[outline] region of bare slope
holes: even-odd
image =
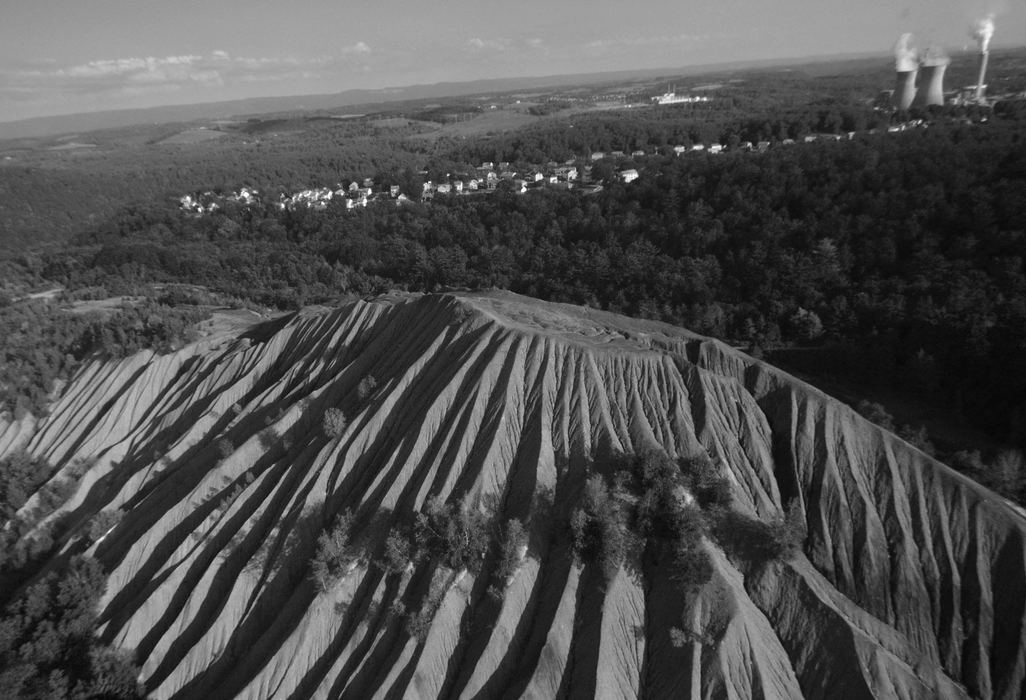
[[[70,501],[55,515],[74,527],[104,508],[125,510],[121,523],[90,549],[111,572],[102,615],[105,639],[136,652],[147,687],[156,698],[243,697],[640,697],[1019,698],[1026,680],[1025,519],[1007,503],[803,383],[719,343],[672,327],[500,293],[383,298],[330,310],[311,310],[234,339],[211,340],[162,358],[148,354],[87,367],[68,385],[43,425],[0,427],[9,445],[30,435],[29,450],[68,471],[76,460],[95,460]],[[478,576],[422,565],[391,576],[362,561],[325,594],[311,580],[309,564],[319,529],[347,507],[355,512],[358,540],[377,553],[391,524],[409,520],[431,496],[474,504],[493,494],[504,517],[528,518],[538,493],[553,492],[555,513],[598,451],[632,451],[652,444],[678,456],[706,450],[727,465],[737,508],[767,519],[797,498],[809,527],[803,555],[752,568],[733,562],[709,540],[715,575],[696,595],[685,596],[658,567],[620,574],[606,587],[595,572],[574,562],[565,534],[534,512],[527,555],[499,601],[487,595],[492,558]],[[423,641],[411,637],[390,609],[396,601],[416,607],[433,584],[445,593]],[[349,424],[339,438],[327,438],[321,423],[329,406],[344,409]],[[672,625],[693,631],[695,641],[676,648],[669,639]],[[362,398],[357,385],[370,375],[378,386]],[[67,551],[86,545],[65,535]]]

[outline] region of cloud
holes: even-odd
[[[259,57],[235,56],[220,48],[205,55],[191,54],[103,59],[72,65],[59,65],[54,62],[34,62],[0,71],[0,105],[6,101],[20,103],[26,112],[31,104],[41,109],[83,101],[100,103],[157,94],[254,83],[279,83],[321,79],[327,82],[348,71],[363,69],[372,53],[371,47],[363,41],[339,49],[334,56],[306,57]]]
[[[474,51],[504,51],[510,48],[510,40],[501,38],[493,39],[484,39],[477,37],[467,40],[467,46]]]
[[[710,34],[679,34],[673,35],[639,36],[596,39],[585,43],[584,47],[590,49],[610,49],[670,45],[693,45],[709,41],[715,38],[724,38],[714,36]]]

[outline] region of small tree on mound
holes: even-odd
[[[682,461],[682,469],[687,476],[689,488],[702,508],[717,511],[729,508],[733,500],[730,482],[719,465],[703,453]]]
[[[455,570],[467,569],[473,573],[479,571],[482,559],[487,551],[491,535],[491,523],[489,517],[475,509],[461,508],[451,504],[445,504],[440,498],[434,497],[426,503],[424,511],[418,514],[414,531],[414,539],[418,547],[434,558],[441,559],[444,565]]]
[[[377,386],[377,380],[371,375],[366,375],[359,383],[357,389],[357,395],[360,402],[365,401],[373,392]]]
[[[403,573],[413,558],[413,548],[408,536],[398,529],[393,528],[385,542],[381,558],[374,563],[386,573],[392,574]]]
[[[774,560],[787,560],[799,552],[806,535],[806,527],[798,502],[794,501],[787,509],[783,517],[778,517],[766,522],[732,511],[720,517],[714,529],[717,539],[730,554],[758,563]]]
[[[511,519],[505,526],[499,542],[499,561],[496,571],[496,576],[503,582],[514,573],[520,562],[520,551],[527,543],[527,532],[519,519]]]
[[[359,551],[351,545],[351,529],[354,515],[347,509],[341,514],[332,528],[322,533],[318,539],[317,551],[312,566],[313,577],[322,591],[328,591],[345,575],[350,565],[359,559]]]
[[[338,439],[344,432],[347,426],[347,420],[344,413],[341,409],[335,407],[331,407],[326,410],[323,421],[323,429],[326,436],[330,439]]]
[[[616,501],[611,495],[604,479],[598,475],[592,475],[585,483],[581,506],[574,511],[570,519],[571,535],[575,554],[584,561],[597,564],[602,572],[606,581],[610,581],[616,575],[624,560],[626,545],[624,514]]]
[[[222,459],[229,457],[234,451],[234,447],[229,440],[223,438],[217,441],[217,449]]]
[[[88,524],[88,537],[91,542],[96,542],[105,535],[121,521],[122,513],[119,509],[101,511],[91,518]]]

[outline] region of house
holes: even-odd
[[[356,181],[352,181],[348,187],[348,190],[353,193],[354,193],[359,189],[359,185]]]
[[[438,194],[450,194],[452,190],[452,185],[448,183],[441,183],[436,187],[435,192]]]
[[[235,197],[236,201],[247,205],[256,202],[258,199],[256,190],[250,190],[249,188],[243,187]]]
[[[466,184],[466,188],[470,191],[474,191],[478,190],[480,183],[478,179],[474,178],[469,180]]]
[[[755,147],[751,141],[744,141],[739,144],[739,148],[746,151],[751,151]]]
[[[536,172],[531,172],[525,175],[524,179],[528,182],[536,182],[541,181],[545,176],[540,172],[534,171]]]
[[[804,143],[813,143],[817,140],[817,136],[813,135],[808,135],[803,138]]]
[[[389,195],[393,198],[397,198],[400,194],[400,186],[392,184],[389,188]]]
[[[677,145],[672,148],[675,155],[679,156],[688,150],[688,147],[681,145]]]
[[[456,193],[462,193],[464,190],[464,182],[461,180],[457,180],[452,183],[453,184],[453,188]]]
[[[518,178],[513,181],[513,189],[514,193],[519,194],[524,194],[526,191],[526,181]]]
[[[364,188],[373,188],[374,182],[375,181],[371,178],[364,178],[362,182],[363,189]]]
[[[558,181],[558,177],[555,175],[551,175],[544,178],[546,179],[544,180],[546,184],[556,184]]]
[[[597,151],[592,153],[590,157],[592,161],[596,161],[604,159],[606,156],[605,152]]]
[[[491,161],[484,161],[479,168],[479,170],[494,170],[494,163]]]
[[[618,175],[623,182],[629,183],[635,180],[639,177],[639,172],[635,169],[627,169],[619,172]]]
[[[722,144],[711,144],[708,150],[710,154],[721,154],[724,148]]]
[[[498,169],[501,171],[507,171],[511,169],[511,167],[509,162],[500,162],[499,165]]]
[[[625,158],[626,156],[624,151],[617,150],[610,152],[610,156],[614,158]]]
[[[700,151],[704,151],[705,149],[705,145],[700,143],[695,143],[697,144],[692,144],[691,149],[692,152]]]
[[[498,179],[498,175],[492,170],[488,170],[484,175],[484,180],[493,186]]]
[[[631,156],[633,157],[637,157],[644,156],[646,151],[638,149],[640,150],[636,150],[632,151]]]
[[[567,180],[576,180],[578,177],[578,171],[576,167],[566,165],[555,168],[554,173],[559,178]]]

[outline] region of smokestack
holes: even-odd
[[[980,54],[979,70],[975,94],[975,99],[978,101],[982,100],[985,88],[986,88],[985,79],[989,56],[989,51],[985,51]]]
[[[904,110],[910,107],[916,94],[915,86],[918,69],[918,55],[913,43],[913,34],[905,33],[900,36],[894,47],[896,82],[893,97],[893,103],[896,108]]]
[[[975,94],[975,98],[977,101],[981,100],[986,86],[985,82],[986,72],[989,56],[989,44],[992,38],[995,28],[992,14],[988,16],[978,21],[975,26],[972,33],[973,37],[978,43],[980,54],[979,69]]]
[[[941,48],[931,47],[924,55],[922,67],[920,73],[920,88],[918,92],[916,102],[926,105],[944,105],[943,77],[950,60]]]

